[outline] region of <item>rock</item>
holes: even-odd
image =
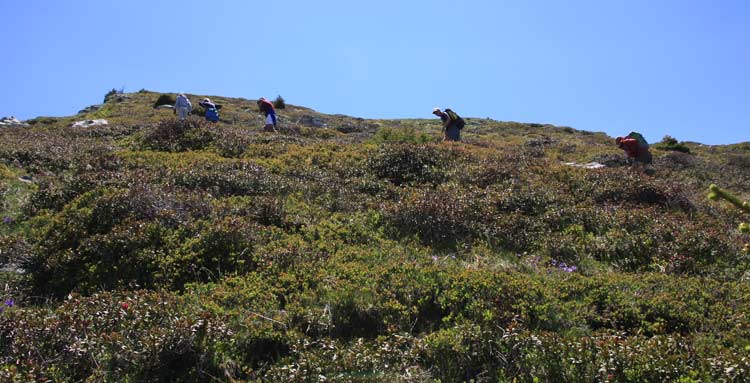
[[[174,109],[174,107],[173,105],[165,104],[161,104],[163,105],[156,106],[155,109]]]
[[[321,118],[315,116],[307,115],[303,115],[298,119],[297,124],[306,125],[304,126],[321,127],[326,127],[327,123]]]
[[[564,165],[583,168],[588,169],[597,169],[606,167],[606,165],[596,162],[592,162],[584,164],[572,162],[565,162]]]
[[[9,117],[6,117],[0,118],[0,127],[22,127],[29,126],[29,124],[21,121],[16,118],[13,116]]]
[[[602,155],[592,159],[594,160],[592,161],[600,163],[608,167],[616,167],[629,166],[630,164],[628,161],[627,157],[623,155],[608,154],[606,155]]]
[[[547,136],[542,136],[541,138],[529,140],[524,144],[529,147],[540,147],[553,145],[557,142],[551,138]]]
[[[103,126],[108,125],[108,121],[105,119],[98,119],[94,120],[85,120],[76,122],[71,125],[71,127],[76,128],[81,128],[97,126]]]

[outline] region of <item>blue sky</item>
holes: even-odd
[[[654,143],[667,134],[681,140],[720,145],[750,140],[750,0],[557,0],[371,1],[169,1],[0,0],[0,31],[4,37],[0,95],[0,116],[34,117],[72,115],[84,107],[101,102],[106,91],[115,88],[131,92],[141,89],[250,98],[283,96],[288,103],[310,107],[324,113],[338,113],[367,118],[430,118],[433,106],[450,107],[463,116],[512,121],[546,123],[620,135],[636,129]]]

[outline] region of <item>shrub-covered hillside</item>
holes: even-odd
[[[705,199],[709,183],[715,183],[746,198],[750,183],[750,144],[711,146],[672,142],[652,146],[655,173],[650,177],[630,170],[611,136],[563,127],[469,118],[461,143],[443,143],[438,119],[372,120],[320,113],[290,104],[280,111],[279,133],[262,133],[262,119],[253,100],[210,97],[222,106],[220,123],[210,124],[195,116],[179,123],[170,110],[153,109],[161,93],[111,94],[103,105],[66,118],[36,118],[29,127],[0,129],[0,267],[0,381],[253,382],[736,382],[750,381],[750,260],[736,224],[747,219],[730,205]],[[72,121],[107,118],[107,126],[71,128]],[[569,165],[593,161],[609,165],[598,170]],[[189,95],[195,106],[204,95]]]

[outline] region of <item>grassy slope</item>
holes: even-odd
[[[623,168],[594,171],[571,168],[561,163],[612,159],[623,154],[606,135],[547,125],[469,119],[462,144],[436,143],[440,130],[436,119],[370,120],[321,113],[291,105],[280,111],[281,135],[263,135],[255,101],[208,96],[223,107],[221,124],[207,127],[195,120],[190,130],[175,133],[172,112],[150,108],[160,94],[142,91],[108,102],[97,112],[65,118],[39,118],[30,129],[0,131],[2,214],[15,220],[0,231],[4,263],[27,265],[29,274],[4,273],[6,293],[19,303],[0,315],[0,333],[7,341],[0,349],[2,376],[84,379],[129,370],[128,380],[199,380],[217,376],[278,381],[311,381],[321,374],[343,381],[513,380],[526,381],[652,381],[745,378],[750,306],[740,238],[734,229],[740,217],[726,206],[705,200],[706,187],[714,182],[743,195],[750,184],[750,145],[706,146],[688,142],[692,155],[654,150],[656,176],[640,177]],[[111,127],[77,130],[65,128],[74,120],[108,118]],[[84,345],[78,336],[43,331],[56,326],[90,332]],[[23,368],[11,365],[29,347],[42,351]],[[124,344],[143,352],[119,356],[114,350]],[[34,185],[18,182],[20,175],[32,175]],[[159,302],[161,309],[130,309]],[[662,355],[654,361],[641,359],[643,354]],[[80,368],[71,375],[61,372],[72,365]],[[70,291],[82,295],[60,302]]]

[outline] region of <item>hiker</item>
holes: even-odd
[[[623,149],[626,153],[628,157],[633,159],[633,168],[644,172],[646,171],[646,166],[652,163],[653,159],[647,142],[640,133],[633,132],[623,137],[617,137],[615,141],[619,148]]]
[[[446,108],[444,112],[439,108],[433,108],[433,114],[441,118],[444,135],[443,141],[460,141],[460,131],[465,124],[464,120],[450,109]]]
[[[198,104],[205,109],[205,117],[207,121],[214,122],[218,122],[219,118],[218,108],[209,98],[205,98]]]
[[[189,99],[182,93],[177,96],[176,101],[174,107],[178,116],[179,120],[184,120],[187,116],[192,110],[192,105]]]
[[[276,132],[277,120],[274,106],[271,102],[262,97],[256,102],[260,110],[265,116],[266,118],[264,127],[264,131],[269,132]]]

